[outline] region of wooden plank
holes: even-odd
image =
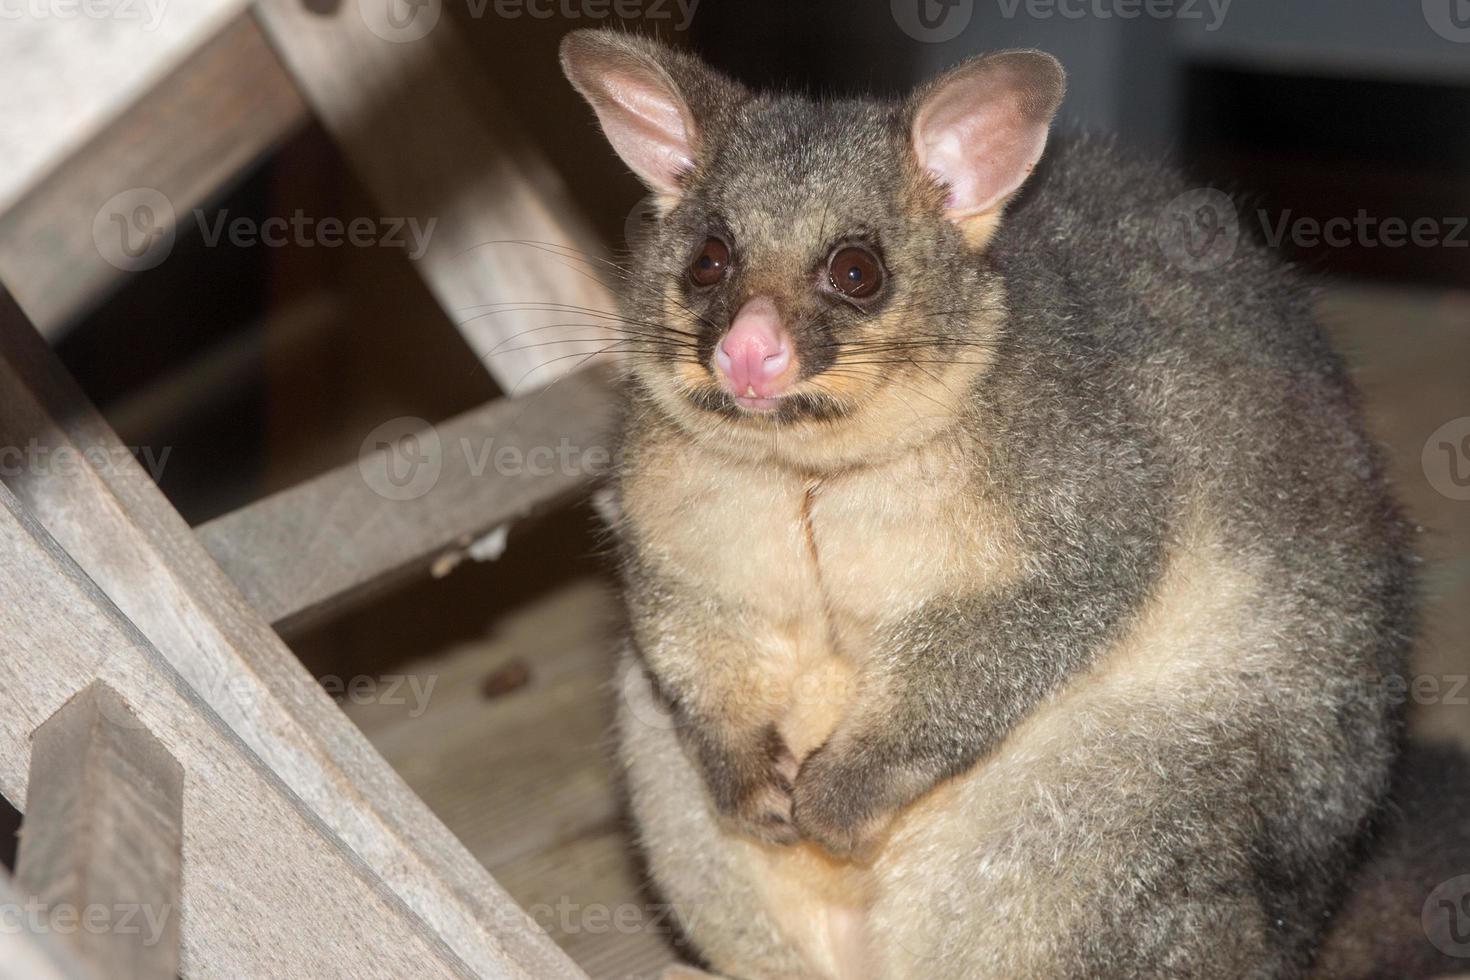
[[[400,705],[369,703],[345,705],[348,714],[475,855],[592,978],[655,977],[676,958],[672,918],[645,887],[630,826],[623,822],[610,732],[617,689],[608,682],[614,674],[618,612],[610,580],[579,577],[496,620],[492,633],[393,668],[409,676],[437,679],[434,698]],[[524,684],[492,698],[484,696],[485,681],[515,664],[524,665]],[[523,750],[529,741],[538,746],[533,754]]]
[[[6,656],[0,659],[0,688],[6,699],[0,718],[0,790],[18,804],[30,797],[28,763],[30,734],[96,679],[110,685],[125,699],[134,713],[111,718],[113,724],[145,726],[189,775],[184,784],[183,888],[179,914],[185,922],[181,971],[189,977],[469,977],[475,973],[255,755],[130,623],[8,490],[0,486],[0,566],[26,569],[26,575],[0,577],[0,634],[6,637]]]
[[[256,12],[287,67],[367,189],[390,216],[435,222],[428,249],[416,265],[429,287],[508,394],[544,384],[584,363],[586,356],[614,340],[605,325],[614,305],[603,280],[616,271],[597,251],[597,239],[566,198],[565,189],[494,98],[492,88],[477,74],[449,16],[436,4],[419,4],[402,30],[386,19],[385,11],[399,9],[383,2],[341,3],[331,13],[295,0],[259,0]]]
[[[0,293],[0,449],[19,449],[20,461],[8,460],[4,481],[177,673],[180,685],[218,716],[220,725],[259,758],[268,771],[384,885],[392,899],[422,919],[458,959],[479,975],[550,978],[580,975],[389,767],[239,592],[80,392],[9,298]],[[252,809],[245,794],[223,805]],[[45,600],[43,593],[29,596],[25,610]],[[336,915],[353,904],[334,900]],[[185,929],[186,968],[191,943]]]
[[[0,211],[12,204],[48,173],[242,11],[244,0],[191,0],[187,3],[141,0],[87,5],[8,3],[0,12],[0,148]]]
[[[16,871],[19,888],[38,897],[51,928],[66,932],[83,961],[115,980],[173,980],[179,971],[183,774],[181,766],[139,722],[116,692],[101,682],[92,683],[49,718],[34,732],[25,819],[22,828]]]
[[[360,459],[196,528],[200,540],[263,617],[285,631],[409,574],[452,565],[475,540],[494,529],[573,496],[607,471],[611,459],[606,434],[610,396],[601,372],[583,372],[530,396],[493,402],[436,426],[418,429],[419,420],[397,420],[369,435]]]
[[[56,336],[129,277],[165,253],[179,226],[193,227],[190,212],[268,152],[307,119],[307,109],[251,17],[237,18],[131,107],[68,158],[0,217],[0,276],[33,322],[48,336]],[[153,233],[156,228],[154,251],[133,255]]]
[[[435,694],[421,705],[348,704],[347,713],[483,864],[493,870],[618,823],[620,812],[615,765],[609,735],[613,723],[615,628],[619,614],[610,583],[583,578],[563,586],[498,620],[492,637],[458,645],[429,660],[412,661],[396,668],[411,677],[436,678]],[[525,667],[525,683],[514,691],[488,700],[482,693],[484,680],[516,663]]]
[[[75,954],[51,935],[47,925],[35,912],[39,904],[22,895],[15,887],[4,868],[0,868],[0,980],[95,980],[96,974],[88,970],[76,959]]]

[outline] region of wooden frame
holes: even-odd
[[[34,732],[30,764],[28,811],[17,864],[17,884],[25,893],[39,897],[49,910],[52,927],[63,912],[84,960],[95,972],[123,980],[167,980],[178,975],[179,957],[183,771],[178,762],[146,728],[114,689],[97,680],[72,698]]]
[[[18,881],[3,888],[76,901],[126,893],[155,906],[178,902],[173,934],[140,953],[111,934],[72,953],[43,936],[0,936],[0,945],[42,976],[88,976],[87,963],[128,964],[127,976],[191,976],[575,977],[582,975],[381,759],[273,632],[434,563],[454,562],[481,535],[575,493],[598,474],[593,454],[571,468],[476,469],[476,457],[448,451],[433,490],[409,500],[375,493],[364,467],[387,465],[391,447],[197,529],[189,528],[56,361],[34,322],[53,333],[98,302],[124,275],[101,259],[88,236],[99,204],[133,185],[153,184],[178,208],[201,203],[305,119],[299,87],[385,209],[451,218],[418,268],[479,355],[503,352],[516,330],[533,329],[555,345],[548,356],[513,350],[490,368],[508,392],[561,377],[607,340],[599,325],[611,303],[586,249],[591,238],[531,149],[491,106],[494,134],[464,98],[466,60],[446,24],[428,45],[393,45],[370,33],[350,3],[331,14],[308,13],[293,0],[263,0],[253,15],[234,22],[0,219],[0,269],[23,302],[0,290],[0,445],[23,452],[0,485],[0,564],[23,572],[0,578],[0,791],[32,818]],[[595,373],[468,413],[436,430],[449,446],[601,448],[606,398]],[[120,807],[118,766],[131,757],[157,831],[133,857],[88,833],[99,807]],[[80,893],[75,867],[102,868]],[[431,113],[401,113],[406,97],[434,107]],[[265,47],[257,16],[291,73]],[[371,119],[392,121],[389,133],[363,126]],[[67,774],[96,790],[78,795]]]

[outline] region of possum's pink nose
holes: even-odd
[[[716,367],[728,389],[746,407],[769,408],[790,383],[795,372],[790,339],[783,327],[776,304],[766,296],[748,300],[738,312],[728,332],[718,345],[715,354]]]

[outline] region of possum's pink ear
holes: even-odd
[[[652,41],[612,31],[580,30],[565,36],[561,46],[561,65],[570,82],[591,104],[611,145],[628,166],[657,194],[677,195],[681,176],[693,167],[699,147],[695,116],[683,89],[706,89],[719,82],[712,72]],[[685,79],[683,87],[674,75],[707,75]]]
[[[913,149],[921,166],[947,189],[946,214],[964,229],[968,238],[976,245],[985,243],[998,225],[1000,210],[1024,182],[1045,149],[1049,125],[1065,91],[1065,73],[1055,58],[1040,51],[1020,50],[997,53],[972,60],[948,72],[916,95],[912,128]]]

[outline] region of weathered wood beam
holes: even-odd
[[[438,953],[412,943],[432,963],[462,963],[473,973],[490,976],[578,977],[576,969],[387,765],[238,590],[81,393],[8,296],[0,292],[0,449],[19,451],[2,472],[8,490],[132,624],[165,662],[173,686],[218,716],[206,726],[247,749],[312,822],[361,862],[363,874],[375,882],[373,899],[351,891],[333,894],[329,878],[299,930],[314,946],[302,962],[275,974],[319,975],[309,967],[334,948],[337,930],[372,929],[357,922],[359,900],[390,904],[427,924]],[[1,576],[0,615],[27,620],[48,610],[67,610],[67,601],[38,586],[23,555],[0,566],[27,569],[26,576]],[[238,785],[214,804],[246,815],[234,832],[243,838],[287,817],[278,809],[261,810],[253,797],[264,790]],[[30,717],[29,731],[92,678],[79,665],[44,713]],[[184,959],[187,974],[191,961],[190,852],[186,835]],[[89,647],[92,671],[111,663],[118,637],[106,637]],[[0,774],[0,786],[12,800],[21,800],[22,776]],[[291,868],[294,856],[255,854],[262,867]],[[393,955],[362,975],[389,975]],[[30,656],[45,661],[43,636],[37,636]],[[117,689],[137,707],[137,684]],[[222,882],[250,879],[216,867]],[[170,747],[193,779],[196,772],[185,755]],[[0,764],[8,758],[20,748],[0,744]],[[0,692],[9,692],[12,681],[0,677]],[[26,677],[29,664],[16,672],[16,684]],[[186,785],[186,834],[191,813]],[[406,939],[405,925],[389,930]],[[337,924],[321,924],[329,911]],[[18,662],[7,653],[0,665]],[[197,777],[211,782],[213,769]]]
[[[63,943],[49,931],[49,926],[39,917],[39,903],[25,896],[16,888],[5,870],[0,867],[0,980],[96,980],[100,975],[87,969]]]
[[[275,147],[309,118],[307,108],[251,16],[240,16],[202,46],[144,96],[83,145],[0,217],[0,276],[30,318],[47,336],[56,336],[144,266],[193,223],[189,213]]]
[[[87,686],[100,679],[127,701],[135,717],[184,769],[183,928],[182,974],[191,977],[469,977],[481,972],[470,968],[342,839],[255,754],[130,623],[6,487],[0,486],[0,567],[25,570],[24,575],[0,575],[0,635],[5,636],[6,656],[0,659],[0,687],[6,701],[0,715],[0,791],[17,804],[29,800],[30,735]]]
[[[360,459],[197,527],[198,538],[259,613],[282,630],[293,628],[409,575],[456,562],[468,547],[486,533],[574,496],[607,472],[611,457],[606,434],[610,396],[601,370],[566,377],[536,394],[493,402],[436,426],[418,427],[419,420],[398,420],[370,435]]]
[[[616,270],[603,257],[597,238],[569,200],[557,176],[498,101],[490,85],[476,72],[451,19],[436,3],[413,6],[407,25],[387,18],[401,6],[383,2],[340,3],[330,13],[298,0],[257,0],[256,13],[287,68],[363,183],[389,217],[417,219],[423,228],[432,227],[427,250],[415,264],[432,292],[507,393],[520,394],[585,364],[586,356],[617,338],[605,328],[614,305],[605,283]]]
[[[65,935],[84,963],[115,980],[174,980],[179,970],[183,770],[156,738],[148,732],[119,695],[103,682],[93,682],[64,705],[38,728],[33,736],[26,806],[16,870],[18,888],[37,898],[50,931]]]

